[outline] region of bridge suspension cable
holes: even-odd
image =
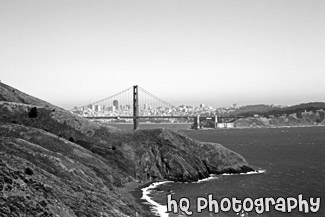
[[[133,87],[130,87],[126,89],[104,99],[93,102],[81,107],[71,110],[74,112],[86,117],[111,116],[120,116],[129,117],[133,116]],[[161,99],[155,95],[144,89],[138,86],[138,94],[139,116],[153,116],[166,115],[168,110],[175,106]]]
[[[139,90],[142,91],[145,95],[149,96],[160,103],[160,104],[165,106],[166,107],[174,107],[173,105],[161,99],[148,91],[140,87],[139,86]],[[141,98],[140,99],[141,101]]]
[[[113,95],[104,99],[91,103],[89,104],[98,104],[106,100],[108,100],[112,98],[116,97],[120,95],[122,95],[126,93],[131,90],[132,90],[132,87],[130,87]]]

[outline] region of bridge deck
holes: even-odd
[[[154,119],[157,118],[169,118],[167,119],[174,118],[195,118],[198,116],[136,116],[135,118],[139,119],[146,118]],[[91,119],[132,119],[135,117],[133,116],[99,116],[97,117],[86,117],[84,118]],[[218,116],[218,119],[234,119],[243,118],[240,116],[232,117],[228,117]],[[200,116],[201,118],[210,119],[215,118],[213,117],[208,117]]]

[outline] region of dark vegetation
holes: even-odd
[[[30,110],[29,115],[28,113],[29,118],[36,118],[38,113],[37,112],[37,108],[36,107],[32,107]]]
[[[144,182],[156,180],[193,181],[207,177],[211,172],[216,174],[226,172],[236,173],[249,171],[253,170],[241,155],[231,151],[218,144],[199,142],[169,130],[162,129],[150,130],[124,131],[99,123],[91,122],[6,85],[0,83],[0,206],[0,216],[112,216],[116,217],[137,216],[151,216],[153,215],[143,210],[136,204],[116,193],[116,189],[121,187],[130,182]]]

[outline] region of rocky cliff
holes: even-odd
[[[194,181],[207,177],[212,173],[216,174],[226,172],[238,173],[252,170],[242,156],[225,148],[219,144],[198,142],[177,133],[164,129],[128,131],[124,131],[98,123],[88,121],[69,112],[26,94],[7,85],[0,83],[0,210],[0,216],[19,216],[23,214],[30,216],[146,216],[152,216],[147,212],[142,210],[135,204],[117,194],[115,190],[132,181],[147,181],[167,179],[177,181]]]

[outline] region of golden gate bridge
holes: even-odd
[[[221,117],[214,114],[207,116],[200,116],[196,110],[188,111],[181,111],[175,106],[163,100],[141,87],[135,85],[106,98],[80,107],[76,107],[70,111],[84,117],[90,119],[133,119],[133,129],[138,129],[139,125],[139,119],[194,119],[194,128],[197,129],[200,127],[200,122],[207,120],[213,121],[216,128],[218,122],[228,122],[238,118],[239,117]]]

